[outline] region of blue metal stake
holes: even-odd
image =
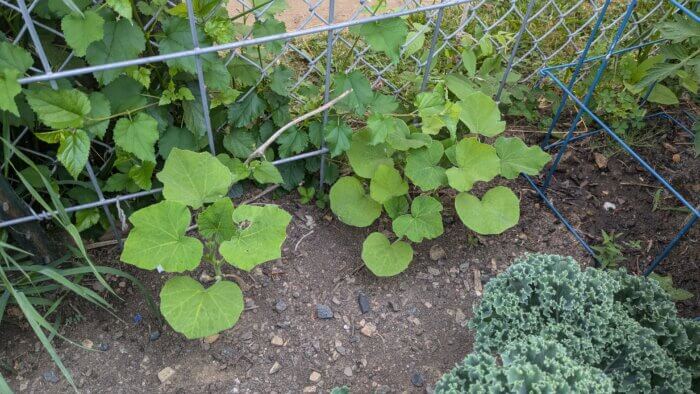
[[[584,48],[579,57],[568,85],[569,90],[572,90],[576,82],[584,64],[589,51],[599,31],[611,0],[606,0],[599,12],[599,15]],[[564,95],[547,132],[540,146],[544,146],[548,145],[551,135],[559,120],[567,103],[568,98]],[[542,69],[540,74],[544,76],[546,69]]]
[[[596,89],[606,70],[613,52],[614,52],[618,43],[622,36],[637,3],[637,0],[632,0],[628,6],[625,14],[608,50],[606,57],[602,59],[601,63],[583,101],[583,106],[587,107]],[[569,129],[565,139],[554,160],[548,172],[542,185],[542,189],[545,193],[560,162],[576,129],[579,122],[583,115],[584,110],[580,108]]]

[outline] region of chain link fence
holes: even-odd
[[[415,0],[389,1],[390,7],[381,7],[364,0],[343,2],[343,7],[352,6],[343,20],[336,20],[336,8],[341,1],[329,0],[289,0],[290,6],[298,11],[296,27],[284,33],[261,37],[246,36],[242,40],[200,48],[192,0],[185,0],[192,39],[191,48],[177,52],[84,67],[69,68],[75,55],[71,54],[60,64],[50,64],[46,52],[47,36],[64,37],[61,32],[36,19],[36,7],[46,0],[35,0],[28,4],[25,0],[0,0],[4,12],[21,16],[24,25],[15,36],[3,31],[3,38],[32,51],[38,61],[19,82],[24,86],[41,82],[48,83],[55,89],[60,81],[97,72],[172,60],[184,57],[194,57],[200,97],[210,151],[215,154],[214,136],[216,132],[209,117],[209,100],[200,56],[211,53],[225,54],[227,63],[238,62],[257,68],[262,81],[277,65],[293,62],[295,70],[301,70],[290,91],[292,97],[301,102],[298,90],[305,84],[311,83],[323,87],[324,102],[329,101],[330,76],[332,71],[343,72],[359,70],[369,77],[374,87],[399,95],[409,94],[419,86],[422,91],[431,83],[431,65],[440,60],[452,70],[462,67],[457,56],[444,56],[458,54],[461,41],[478,31],[491,35],[492,44],[507,58],[507,68],[500,87],[512,71],[517,71],[523,82],[533,83],[541,67],[571,60],[579,53],[604,1],[600,0],[517,0],[505,1],[469,0],[421,1]],[[419,27],[402,48],[402,62],[392,62],[387,58],[371,53],[369,45],[347,33],[349,27],[396,17],[409,17],[420,19]],[[94,201],[66,208],[68,213],[102,207],[117,238],[121,237],[119,222],[125,223],[119,202],[160,193],[160,188],[115,196],[105,196],[92,166],[88,161],[85,172],[98,198]],[[628,44],[648,37],[657,23],[670,15],[671,9],[666,3],[649,1],[639,7],[622,40]],[[626,1],[613,1],[596,42],[603,48],[621,20]],[[273,60],[263,64],[246,56],[240,49],[271,42],[281,42],[282,49]],[[0,228],[51,218],[56,212],[36,212],[28,205],[30,215],[0,222]],[[262,16],[274,3],[259,8],[247,0],[233,0],[228,8],[251,12],[256,18]],[[323,161],[329,149],[323,148],[275,161],[276,165],[316,156]],[[28,127],[13,133],[12,143],[17,144],[32,135]],[[25,152],[56,165],[56,159],[22,146]],[[143,26],[147,28],[156,23],[161,8]],[[95,143],[113,154],[115,148],[95,139]],[[505,34],[508,40],[496,40],[495,34]],[[242,100],[254,90],[254,86],[237,99]],[[414,82],[403,79],[408,73],[415,76]],[[117,219],[108,207],[116,204]],[[329,117],[327,111],[323,118],[325,123]]]

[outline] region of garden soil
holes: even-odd
[[[61,331],[73,341],[91,346],[93,350],[85,350],[60,340],[55,341],[60,356],[71,371],[81,392],[229,392],[256,393],[327,392],[335,386],[347,385],[355,392],[425,392],[472,349],[472,335],[465,324],[488,279],[505,269],[515,257],[527,252],[573,253],[583,263],[589,262],[571,236],[555,221],[521,180],[510,182],[523,201],[521,224],[497,237],[473,238],[446,203],[444,236],[416,246],[415,260],[403,274],[390,278],[377,278],[367,271],[360,258],[362,240],[373,230],[388,231],[391,223],[386,220],[371,229],[359,229],[344,225],[316,207],[298,204],[292,194],[280,202],[293,216],[282,259],[262,265],[250,274],[229,270],[228,274],[236,274],[244,285],[246,309],[235,327],[207,340],[187,340],[156,320],[139,293],[129,282],[112,277],[110,282],[123,300],[110,297],[115,307],[114,316],[74,298],[65,303],[62,312],[67,320]],[[3,324],[0,358],[8,362],[11,387],[22,393],[68,392],[70,387],[22,321]],[[116,249],[95,250],[95,262],[135,273],[155,295],[169,275],[140,271],[120,263]],[[331,309],[333,318],[319,319],[319,304]],[[197,271],[196,277],[213,272]]]

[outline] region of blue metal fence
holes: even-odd
[[[558,151],[542,182],[538,184],[532,177],[522,174],[545,204],[565,226],[587,252],[596,259],[596,254],[580,233],[566,218],[547,195],[560,161],[572,142],[582,140],[601,133],[605,133],[628,154],[650,175],[654,178],[680,202],[691,213],[681,229],[654,259],[648,265],[643,272],[645,276],[652,273],[696,223],[700,217],[700,209],[683,195],[651,165],[620,137],[618,133],[595,113],[589,106],[599,84],[613,57],[648,46],[662,44],[663,40],[650,41],[622,49],[617,48],[637,5],[637,0],[630,1],[621,23],[605,54],[588,58],[589,47],[594,41],[611,0],[607,0],[599,12],[598,19],[591,35],[576,62],[540,69],[541,77],[550,79],[563,93],[562,99],[542,144],[543,149],[550,151]],[[575,103],[577,112],[563,140],[549,144],[552,134],[559,121],[568,101]],[[581,74],[583,65],[596,62],[600,63],[583,99],[578,98],[573,90]],[[601,129],[575,135],[580,120],[585,116],[591,118]],[[668,119],[692,136],[693,134],[683,122],[664,112],[648,115],[645,120],[662,117]],[[668,1],[695,22],[700,23],[699,16],[676,0]],[[565,83],[556,75],[559,71],[573,68],[569,82]],[[651,87],[640,104],[643,105],[651,91]],[[690,113],[685,115],[695,121]]]

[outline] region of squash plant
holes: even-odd
[[[224,279],[222,268],[226,263],[248,272],[259,264],[281,257],[281,249],[291,217],[285,210],[273,205],[241,205],[236,208],[227,194],[234,182],[251,177],[261,182],[281,182],[281,175],[270,162],[254,161],[248,164],[224,154],[215,157],[205,152],[199,153],[173,148],[157,178],[162,182],[164,200],[134,212],[129,219],[133,227],[124,245],[121,260],[143,269],[180,273],[197,269],[202,262],[209,264],[215,272],[215,283],[207,288],[191,277],[182,275],[171,277],[160,291],[160,311],[173,329],[191,339],[212,335],[235,325],[245,307],[242,291],[236,283]],[[199,237],[188,236],[187,232],[191,222],[192,210],[197,212],[196,223]]]
[[[499,176],[512,180],[522,173],[536,175],[551,158],[537,146],[529,147],[520,139],[498,136],[506,129],[497,103],[486,94],[473,88],[467,80],[458,76],[450,75],[431,91],[418,94],[414,100],[415,110],[407,114],[395,114],[396,106],[388,110],[372,104],[371,94],[364,100],[356,94],[355,101],[349,101],[350,109],[367,115],[367,126],[349,136],[347,158],[354,175],[342,177],[330,188],[330,207],[340,221],[352,226],[365,228],[371,225],[385,212],[392,221],[392,230],[397,239],[392,243],[384,233],[372,232],[363,243],[362,260],[376,276],[391,276],[403,272],[413,260],[412,244],[436,238],[443,234],[442,203],[437,195],[445,189],[452,189],[458,193],[454,199],[456,212],[466,227],[477,233],[485,235],[500,234],[519,222],[519,198],[506,186],[494,186],[479,197],[471,191],[477,183],[490,181]],[[409,124],[402,118],[417,116],[420,120]],[[362,90],[363,83],[355,81],[355,93]]]

